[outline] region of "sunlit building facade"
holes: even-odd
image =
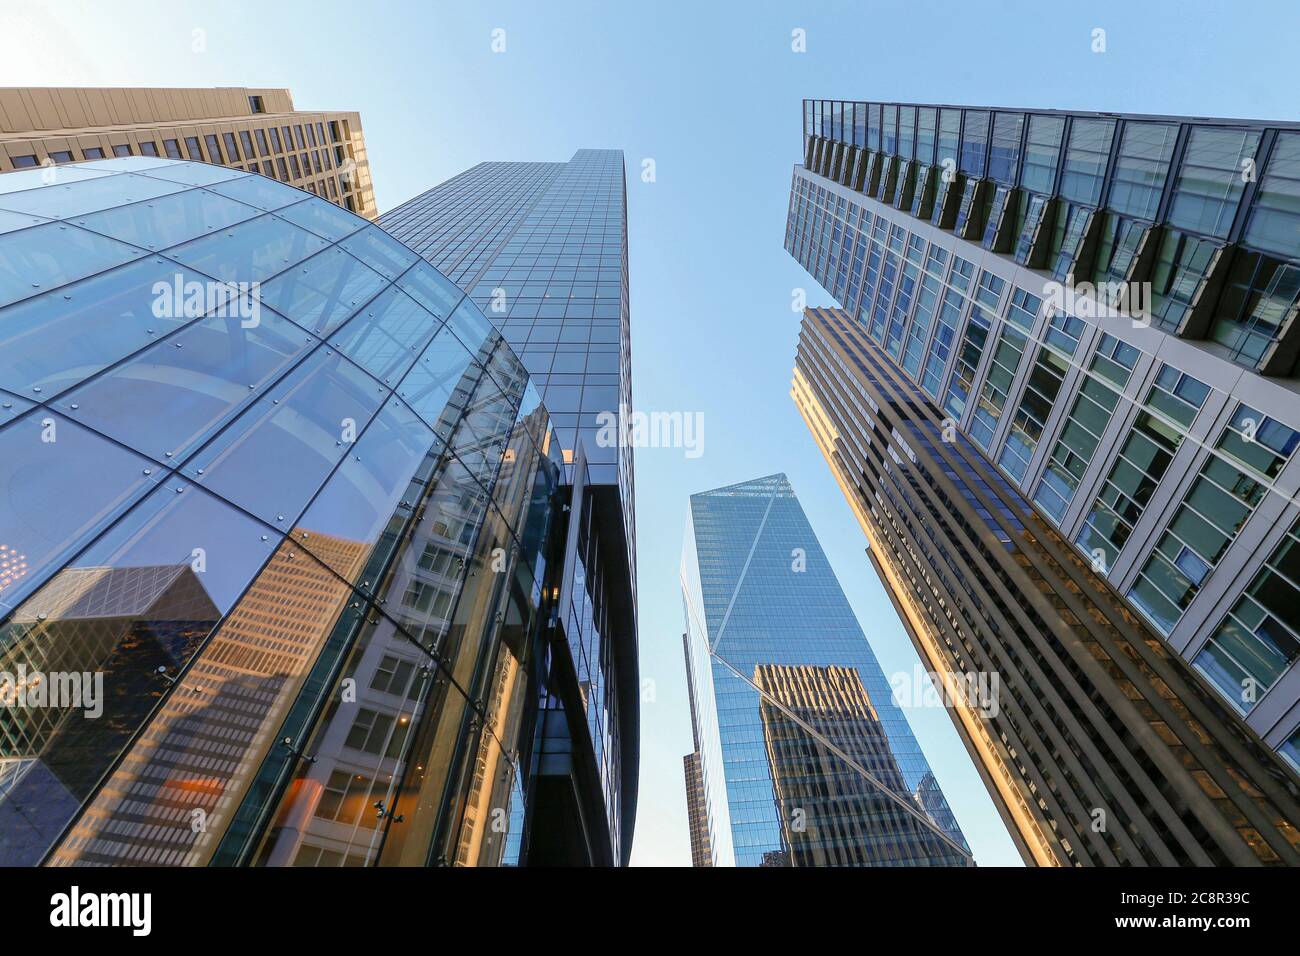
[[[882,398],[860,383],[897,378],[886,399],[906,407],[909,421],[934,415],[949,450],[973,451],[1000,503],[975,505],[976,528],[1006,507],[1024,529],[1033,521],[1070,544],[1069,564],[1081,560],[1145,645],[1149,640],[1193,665],[1188,694],[1207,688],[1250,726],[1245,739],[1262,741],[1296,768],[1300,721],[1300,577],[1291,566],[1297,551],[1300,423],[1298,394],[1300,243],[1293,193],[1300,176],[1300,128],[1297,124],[836,101],[805,101],[804,163],[794,171],[785,246],[843,309],[806,316],[793,394],[875,545],[884,531],[864,517],[885,493],[863,468],[865,457],[886,452],[912,460],[891,442],[870,444],[868,425],[847,426],[853,401],[872,419]],[[1039,820],[1051,852],[1026,855],[1063,862],[1163,857],[1152,848],[1090,849],[1082,832],[1065,839],[1084,856],[1057,847],[1072,825]],[[1274,808],[1288,807],[1296,779],[1264,758],[1256,767],[1280,780]],[[820,343],[838,341],[845,369],[810,364]],[[1021,758],[993,762],[989,782],[1024,760],[1025,747],[1002,743]],[[1043,780],[1004,803],[1024,802],[1036,817]],[[1178,836],[1168,852],[1199,860],[1195,839]],[[936,667],[946,662],[936,645],[922,655]],[[1247,844],[1272,847],[1275,841],[1241,832]],[[873,548],[880,571],[890,549]],[[1233,837],[1206,837],[1210,849]]]
[[[687,664],[702,797],[704,825],[710,866],[973,866],[967,844],[934,780],[926,761],[786,477],[778,474],[691,496],[681,574],[687,629]]]
[[[259,174],[304,189],[371,220],[377,212],[360,116],[356,111],[297,110],[288,89],[238,88],[148,88],[26,87],[0,89],[0,172],[117,157],[159,157],[207,162]]]
[[[550,633],[569,538],[560,443],[524,366],[482,313],[451,281],[375,225],[314,195],[261,176],[207,164],[135,156],[0,174],[0,544],[0,861],[13,865],[500,865],[617,862],[612,842],[555,826],[534,808],[545,790],[555,650]],[[70,675],[102,678],[97,706],[50,706],[23,691]]]
[[[554,784],[545,814],[557,831],[581,817],[583,831],[608,834],[615,860],[627,862],[637,796],[639,715],[633,456],[625,428],[632,405],[625,174],[621,150],[579,149],[568,162],[484,162],[384,213],[378,223],[463,288],[518,354],[545,402],[560,445],[570,524],[578,534],[568,542],[554,627],[569,649],[568,660],[556,660],[550,724],[539,746],[546,780]]]

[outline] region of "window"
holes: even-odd
[[[171,158],[179,160],[183,158],[180,150],[178,141],[175,139],[165,139],[163,143],[165,155]]]
[[[224,163],[225,161],[216,135],[209,134],[205,136],[205,140],[211,161],[217,163]]]
[[[1021,184],[1026,190],[1047,195],[1052,195],[1064,127],[1064,119],[1060,117],[1030,114],[1026,150],[1021,176]]]
[[[1206,644],[1193,660],[1194,665],[1241,711],[1249,712],[1262,695],[1271,688],[1300,655],[1300,522],[1292,526]]]
[[[1271,345],[1280,335],[1286,318],[1300,297],[1300,267],[1290,263],[1282,263],[1270,256],[1242,249],[1237,252],[1218,304],[1210,337],[1229,348],[1233,360],[1255,365],[1264,357]]]
[[[270,155],[266,135],[266,129],[259,128],[254,131],[258,146],[259,156],[266,157]]]
[[[112,147],[114,156],[123,157],[134,155],[130,144],[117,144]]]
[[[976,178],[983,177],[986,169],[986,152],[988,144],[990,116],[989,112],[966,110],[959,167],[963,173]]]
[[[1065,154],[1059,191],[1062,196],[1072,201],[1095,207],[1100,197],[1115,127],[1114,120],[1088,119],[1076,117],[1072,122],[1068,145]]]
[[[69,151],[51,151],[49,154],[50,159],[57,164],[71,162],[73,159],[73,154]]]
[[[1192,129],[1174,190],[1168,221],[1176,227],[1219,238],[1227,236],[1245,186],[1244,174],[1255,157],[1260,138],[1258,131],[1197,126]]]
[[[12,161],[15,168],[23,168],[34,167],[39,165],[36,155],[20,155],[12,157]]]
[[[226,148],[227,161],[231,162],[236,162],[240,160],[241,156],[236,144],[236,140],[233,133],[228,132],[221,135]]]
[[[1119,213],[1150,221],[1156,218],[1161,196],[1168,176],[1169,166],[1177,135],[1177,127],[1173,125],[1141,122],[1127,122],[1125,126],[1118,153],[1107,206]]]
[[[187,154],[191,160],[204,161],[204,157],[197,137],[186,137],[185,141]]]
[[[275,127],[270,127],[268,131],[274,152],[278,153],[283,151],[279,130]]]
[[[1129,596],[1164,635],[1170,633],[1266,493],[1266,480],[1275,478],[1300,441],[1298,433],[1242,403],[1221,435],[1215,449],[1249,470],[1244,472],[1216,454],[1210,454],[1129,592]]]
[[[992,138],[988,168],[988,176],[1000,183],[1009,186],[1014,185],[1019,159],[1021,137],[1025,116],[1021,113],[997,113],[994,117]]]
[[[260,95],[251,95],[248,97],[250,112],[256,114],[265,113],[264,98]]]
[[[144,141],[140,143],[141,155],[148,156],[158,156],[159,154],[156,144],[151,141]]]
[[[251,134],[248,130],[242,130],[239,135],[243,151],[243,158],[246,160],[254,158],[257,154],[254,150]]]

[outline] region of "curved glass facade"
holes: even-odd
[[[551,662],[541,639],[560,511],[555,505],[563,463],[547,414],[515,353],[454,284],[383,230],[319,198],[260,176],[197,163],[131,158],[0,175],[0,696],[0,860],[9,864],[267,865],[510,864],[526,855],[529,779]]]

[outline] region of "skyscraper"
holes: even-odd
[[[233,88],[0,88],[0,171],[127,156],[158,157],[203,161],[263,175],[299,187],[371,220],[377,212],[360,118],[356,111],[298,111],[287,89]]]
[[[1296,358],[1300,351],[1300,238],[1289,196],[1300,173],[1300,125],[1285,123],[805,100],[804,162],[794,172],[785,247],[843,307],[805,312],[793,396],[870,539],[872,559],[927,665],[951,675],[998,671],[1011,702],[996,721],[953,713],[1027,859],[1043,862],[1295,862],[1300,681],[1300,578],[1292,568],[1300,526]]]
[[[133,156],[0,174],[0,769],[0,860],[11,865],[510,865],[543,862],[612,863],[620,859],[602,815],[566,817],[555,766],[578,763],[598,781],[585,726],[557,705],[555,616],[566,558],[585,537],[564,485],[559,440],[526,370],[496,329],[452,282],[372,223],[306,192],[248,172],[157,157]],[[36,690],[99,675],[105,688],[98,708],[53,703]]]
[[[692,495],[681,566],[687,630],[687,664],[708,846],[713,866],[974,865],[970,853],[882,672],[786,477],[778,474]]]
[[[540,745],[542,779],[553,781],[535,812],[557,831],[581,817],[583,832],[608,834],[614,861],[627,862],[636,803],[639,703],[636,615],[636,545],[632,451],[621,426],[632,405],[624,162],[622,151],[581,149],[566,163],[484,162],[382,215],[379,224],[460,285],[515,349],[542,394],[559,442],[572,536],[567,543],[559,603],[551,623],[570,654],[554,661],[548,706],[553,713]]]

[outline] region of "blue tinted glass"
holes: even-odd
[[[164,463],[176,465],[196,445],[256,397],[261,389],[317,340],[293,324],[263,309],[255,327],[243,327],[253,320],[219,316],[200,320],[68,395],[59,405],[69,416]]]
[[[247,173],[226,167],[194,162],[152,168],[143,174],[151,178],[197,186],[206,186],[216,183],[227,182],[248,177]]]
[[[316,334],[327,334],[352,315],[379,292],[388,283],[385,279],[340,249],[330,248],[268,282],[260,289],[261,301]]]
[[[274,216],[265,215],[171,250],[167,254],[187,265],[223,281],[261,281],[285,270],[326,247],[326,241]]]
[[[386,383],[395,384],[413,363],[423,347],[434,335],[441,324],[412,299],[391,285],[344,326],[331,335],[330,342],[343,353]]]
[[[445,319],[464,296],[463,292],[449,280],[427,264],[419,263],[396,283],[414,298],[440,318]]]
[[[75,219],[77,225],[153,250],[163,249],[255,217],[260,214],[258,210],[199,189],[193,189],[144,202],[118,207]]]
[[[0,207],[5,206],[8,194],[26,190],[33,190],[57,184],[64,184],[102,178],[111,175],[110,170],[93,167],[69,166],[60,166],[7,172],[0,176]]]
[[[41,217],[28,214],[12,213],[0,210],[0,234],[51,221]]]
[[[0,428],[5,426],[16,419],[28,409],[33,407],[33,403],[7,392],[0,392]]]
[[[109,170],[117,172],[128,171],[144,171],[172,167],[179,165],[161,157],[139,156],[120,156],[84,165],[80,164],[73,168],[100,170]]]
[[[378,227],[369,226],[340,243],[343,248],[389,279],[394,279],[418,260],[418,256]]]
[[[260,176],[247,176],[215,184],[205,187],[213,192],[264,210],[272,211],[300,201],[305,197],[303,191]]]
[[[18,556],[26,571],[0,589],[0,616],[52,570],[155,482],[160,470],[145,459],[116,446],[57,414],[38,409],[0,431],[0,543]]]
[[[182,283],[194,281],[194,276],[171,263],[151,258],[48,292],[0,310],[0,386],[26,395],[39,387],[41,398],[50,398],[193,319],[178,316],[167,318],[167,309],[157,309],[158,290],[173,284],[179,274]]]
[[[445,438],[450,426],[444,415],[453,392],[457,389],[472,386],[473,380],[464,381],[471,362],[471,355],[456,339],[444,330],[429,345],[397,389],[398,395]]]
[[[324,238],[334,241],[344,238],[366,225],[365,220],[333,204],[320,199],[312,198],[277,210],[276,214]]]
[[[494,330],[493,326],[470,300],[466,299],[457,307],[448,321],[451,328],[466,346],[472,349],[476,349],[491,336]]]
[[[81,216],[110,207],[141,201],[180,191],[184,186],[129,174],[121,174],[0,195],[0,208],[15,212],[58,218],[67,218]]]
[[[51,223],[16,232],[0,235],[0,306],[25,298],[148,255],[147,251],[63,223]]]
[[[297,524],[293,538],[345,578],[357,564],[351,555],[342,561],[336,548],[318,546],[321,541],[363,542],[370,549],[379,541],[393,516],[400,511],[409,517],[419,492],[408,494],[410,482],[420,468],[427,478],[441,445],[432,431],[399,401],[389,400]],[[373,591],[376,581],[361,585],[365,591]]]
[[[193,458],[185,471],[210,489],[281,529],[288,530],[336,463],[347,453],[384,398],[386,390],[340,356],[319,349]]]

